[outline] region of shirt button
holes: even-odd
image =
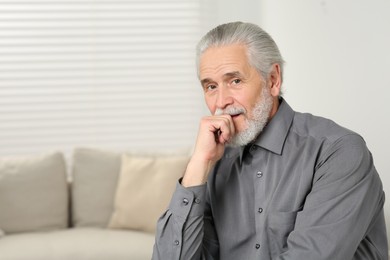
[[[175,240],[174,243],[175,245],[179,245],[180,244],[178,240]]]
[[[260,207],[258,210],[258,213],[262,213],[263,211],[262,207],[261,209]]]
[[[255,248],[258,249],[260,248],[260,244],[256,244]]]
[[[186,205],[188,205],[189,201],[187,198],[184,198],[183,200],[183,204]]]
[[[198,204],[201,202],[200,199],[196,198],[194,202]]]
[[[263,176],[263,173],[260,171],[258,171],[256,175],[259,179],[260,178]]]

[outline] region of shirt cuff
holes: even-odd
[[[177,182],[176,189],[170,203],[169,208],[173,214],[181,218],[186,219],[190,217],[198,217],[204,215],[205,206],[206,184],[186,188],[181,185],[181,179]]]

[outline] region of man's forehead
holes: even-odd
[[[247,55],[246,48],[245,46],[235,44],[237,45],[231,45],[216,47],[211,47],[208,49],[201,55],[199,65],[199,70],[200,74],[215,74],[217,71],[221,75],[238,71],[242,73],[246,66],[250,65]]]

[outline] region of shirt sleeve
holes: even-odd
[[[383,252],[387,255],[387,248],[382,250],[376,247],[381,244],[387,246],[387,241],[366,241],[366,256],[361,258],[357,254],[359,247],[367,235],[380,220],[383,216],[384,193],[380,179],[373,165],[373,159],[362,138],[357,135],[348,135],[335,142],[321,155],[316,166],[312,189],[307,196],[303,209],[297,215],[294,230],[289,234],[286,247],[277,259],[282,260],[314,259],[318,260],[327,259],[387,259]]]
[[[152,260],[176,260],[183,259],[187,260],[210,259],[215,259],[208,255],[211,250],[203,250],[204,226],[204,218],[206,199],[206,185],[202,185],[188,188],[182,187],[179,180],[167,211],[159,218],[157,225],[155,246],[154,246]]]

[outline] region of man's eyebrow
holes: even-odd
[[[201,85],[203,86],[210,82],[212,82],[212,79],[208,78],[203,79],[201,81]]]
[[[223,75],[224,78],[229,78],[240,77],[241,79],[242,75],[239,71],[235,71],[231,72],[228,72]],[[206,78],[201,80],[201,84],[202,86],[210,82],[212,82],[214,81],[210,78]]]
[[[232,71],[234,72],[229,72],[225,74],[224,73],[224,78],[231,78],[238,77],[242,77],[242,74],[238,71]]]

